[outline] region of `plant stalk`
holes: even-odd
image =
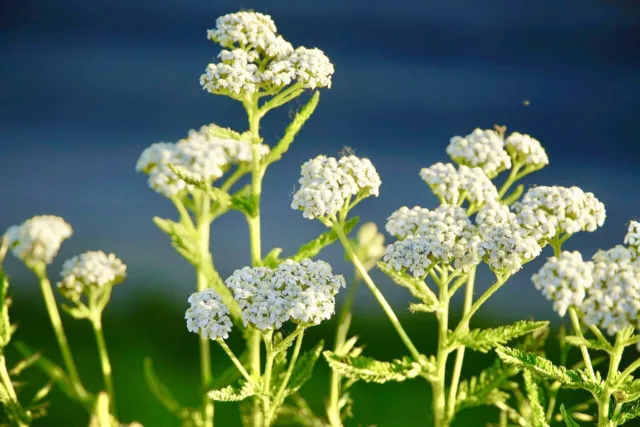
[[[110,413],[117,419],[117,413],[114,389],[112,375],[112,369],[103,332],[102,322],[100,316],[98,315],[92,317],[91,322],[95,334],[103,378],[105,388],[109,398]]]
[[[448,426],[448,420],[446,408],[446,367],[449,351],[447,340],[448,328],[449,304],[449,297],[447,283],[441,283],[439,296],[441,309],[437,315],[439,325],[438,332],[438,347],[436,357],[437,366],[436,375],[436,379],[432,382],[434,423],[435,427],[444,427]]]
[[[614,425],[609,418],[610,404],[612,394],[611,385],[616,379],[616,378],[624,349],[620,338],[620,334],[618,334],[613,350],[610,354],[610,361],[607,378],[601,395],[598,401],[598,427],[613,427]]]
[[[267,415],[265,423],[267,427],[271,426],[272,422],[276,417],[279,409],[283,402],[285,397],[286,388],[293,372],[296,363],[299,356],[304,334],[304,328],[298,335],[288,368],[274,399],[271,409]]]

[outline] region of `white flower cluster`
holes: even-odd
[[[629,325],[638,326],[638,314],[640,310],[640,262],[635,251],[620,245],[609,250],[597,252],[593,258],[593,283],[587,292],[587,296],[581,307],[587,323],[596,325],[606,329],[607,333],[612,335]]]
[[[60,292],[66,297],[73,301],[77,301],[84,292],[90,288],[99,289],[115,285],[123,281],[126,277],[126,265],[113,254],[107,254],[101,251],[89,251],[73,257],[64,262],[60,275],[62,279],[57,285]]]
[[[438,210],[432,211],[421,209],[406,212],[411,222],[416,218],[413,234],[407,234],[408,237],[387,246],[382,260],[393,268],[399,271],[406,269],[416,277],[423,277],[433,264],[442,264],[451,265],[456,269],[466,271],[480,262],[478,251],[480,239],[476,229],[461,208],[453,206],[441,206]],[[398,214],[394,219],[390,228],[399,233],[408,232],[411,227],[404,224],[400,225],[402,213]]]
[[[439,233],[441,228],[446,228],[448,232],[459,233],[469,225],[469,220],[465,212],[461,207],[450,205],[440,205],[436,209],[431,210],[417,206],[411,209],[407,207],[402,207],[391,214],[387,221],[386,228],[388,233],[400,239],[410,236],[422,236],[434,233]]]
[[[463,165],[471,167],[480,167],[491,178],[495,177],[502,171],[511,167],[511,158],[504,148],[505,144],[503,137],[494,130],[484,130],[477,128],[470,134],[464,137],[456,136],[452,137],[447,148],[447,154],[456,162]]]
[[[531,231],[532,235],[540,242],[552,240],[556,234],[571,234],[581,231],[594,231],[604,223],[606,214],[604,205],[591,193],[586,193],[578,187],[541,186],[529,189],[520,201],[514,204],[513,208],[522,226]]]
[[[300,189],[294,194],[291,207],[302,210],[305,218],[312,219],[318,217],[323,218],[335,215],[355,196],[359,197],[378,196],[381,183],[380,177],[369,159],[357,157],[353,155],[344,156],[338,160],[334,158],[321,155],[304,163],[301,168]]]
[[[532,237],[529,231],[525,229],[518,223],[516,215],[510,211],[507,206],[497,203],[492,203],[484,206],[476,216],[476,223],[481,238],[481,242],[478,249],[479,254],[494,272],[500,272],[507,271],[512,274],[521,269],[523,264],[539,256],[542,250],[536,239]]]
[[[56,255],[63,241],[72,235],[72,227],[61,218],[56,216],[48,215],[36,216],[26,221],[19,225],[11,226],[5,233],[9,248],[16,257],[27,263],[39,263],[50,264]]]
[[[191,176],[197,179],[212,182],[221,177],[231,165],[252,161],[251,144],[247,141],[217,138],[211,135],[208,126],[204,126],[198,131],[190,131],[188,137],[175,143],[156,143],[145,149],[138,160],[136,166],[137,171],[149,174],[148,182],[150,187],[159,193],[171,198],[179,195],[184,192],[193,190],[193,186],[188,184],[182,180],[169,168],[169,164],[179,167]],[[269,150],[267,146],[262,145],[260,150],[262,155],[267,154]]]
[[[239,12],[219,17],[216,22],[216,28],[208,31],[208,38],[230,50],[222,50],[218,57],[221,62],[214,64],[209,64],[200,79],[201,86],[210,93],[227,95],[239,99],[250,96],[261,89],[273,93],[297,80],[304,88],[331,87],[331,78],[334,72],[334,66],[321,50],[299,47],[295,49],[277,33],[276,26],[270,16],[252,12]]]
[[[535,286],[548,300],[552,300],[554,309],[562,318],[571,305],[581,307],[586,295],[588,289],[592,287],[593,280],[591,263],[583,261],[581,254],[578,252],[570,252],[564,251],[557,257],[551,257],[544,265],[539,272],[532,277]]]
[[[629,246],[637,250],[640,245],[640,222],[635,221],[631,221],[629,224],[628,231],[624,239],[624,243]]]
[[[420,172],[420,176],[429,186],[436,196],[444,203],[458,205],[466,198],[471,204],[481,205],[498,199],[498,192],[494,185],[482,169],[475,167],[471,168],[461,164],[457,169],[452,163],[437,163],[427,168],[423,168]]]
[[[512,132],[506,140],[506,150],[511,155],[515,162],[520,163],[539,169],[549,164],[549,160],[546,152],[538,140],[534,139],[530,135]]]
[[[335,296],[341,287],[345,287],[345,279],[340,275],[333,275],[330,265],[325,262],[306,259],[299,263],[292,260],[286,260],[275,268],[263,267],[247,267],[235,271],[226,281],[241,309],[244,323],[263,330],[280,328],[284,322],[289,320],[311,324],[318,324],[323,320],[329,319],[335,310]]]
[[[232,323],[229,316],[229,309],[222,301],[219,295],[212,289],[206,289],[202,291],[194,293],[189,297],[188,301],[190,305],[185,314],[187,329],[191,332],[199,334],[212,340],[220,338],[227,339],[232,328]]]

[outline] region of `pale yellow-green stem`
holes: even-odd
[[[33,270],[38,278],[45,303],[59,348],[62,355],[68,376],[73,385],[74,390],[80,400],[84,400],[89,396],[82,384],[70,349],[57,306],[50,282],[47,276],[45,264],[34,266]]]
[[[592,364],[588,349],[585,345],[580,345],[579,347],[582,354],[586,369],[589,375],[590,379],[595,380],[595,373]],[[584,339],[579,320],[575,307],[570,307],[569,312],[571,320],[574,330],[576,334],[579,338]]]
[[[342,244],[346,252],[348,257],[354,265],[359,274],[374,296],[391,322],[394,327],[413,358],[417,361],[421,361],[421,355],[400,323],[393,310],[383,295],[379,290],[371,278],[366,269],[362,264],[352,247],[350,242],[347,237],[341,224],[334,224],[333,228]]]
[[[624,349],[624,346],[620,337],[620,333],[618,333],[613,349],[610,353],[610,362],[607,376],[604,387],[598,401],[598,427],[613,427],[614,423],[609,418],[610,404],[612,393],[611,387],[616,378]]]
[[[447,405],[447,419],[452,420],[455,410],[455,404],[465,353],[466,346],[461,345],[457,351],[452,377]],[[463,317],[467,314],[471,308],[473,302],[473,298],[476,270],[475,266],[468,274],[463,307]],[[461,332],[466,332],[469,327],[469,319],[462,326]]]
[[[95,334],[103,378],[104,384],[109,400],[110,413],[117,419],[117,413],[114,389],[112,375],[112,369],[103,332],[102,323],[100,313],[95,313],[97,314],[90,319]]]
[[[440,309],[437,313],[438,325],[438,345],[436,357],[436,376],[432,383],[433,394],[432,399],[433,414],[435,427],[444,427],[448,425],[446,410],[446,368],[448,356],[450,352],[447,341],[448,335],[449,299],[449,293],[445,278],[441,282],[439,288],[440,290],[439,295]]]

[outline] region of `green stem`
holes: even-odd
[[[117,419],[117,413],[114,389],[112,375],[112,369],[103,332],[102,323],[99,313],[97,316],[92,317],[91,322],[95,334],[103,378],[105,388],[109,398],[110,412],[113,417]]]
[[[508,190],[517,180],[517,175],[520,170],[522,165],[518,164],[514,164],[507,179],[504,183],[500,189],[498,193],[500,199],[502,199]]]
[[[461,345],[457,351],[452,378],[450,388],[449,396],[447,404],[447,417],[449,420],[453,419],[455,408],[455,404],[465,353],[466,346]],[[472,305],[476,272],[476,268],[474,266],[468,274],[467,283],[463,308],[463,316],[468,313]],[[466,332],[469,327],[469,321],[462,325],[462,332]]]
[[[462,325],[468,324],[473,315],[477,312],[482,305],[505,283],[509,276],[505,275],[506,276],[498,276],[496,281],[488,290],[484,292],[481,296],[471,307],[468,312],[464,315],[459,324],[454,331],[454,336],[462,332]]]
[[[46,267],[44,264],[33,269],[38,278],[45,303],[59,348],[68,374],[78,398],[82,400],[86,399],[88,395],[81,382],[68,342],[63,326],[52,289],[51,284],[48,279],[46,271]]]
[[[598,427],[613,427],[613,423],[609,420],[610,404],[612,392],[611,388],[612,384],[616,378],[624,349],[624,347],[621,343],[620,334],[618,334],[613,350],[610,354],[610,361],[607,378],[601,395],[598,401]]]
[[[298,335],[288,368],[273,401],[273,404],[270,411],[267,415],[265,423],[267,427],[271,425],[272,421],[276,418],[278,411],[284,400],[285,391],[300,353],[302,343],[304,334],[304,328],[301,333]]]
[[[202,403],[203,427],[212,427],[214,422],[214,403],[207,395],[212,380],[211,367],[210,340],[208,338],[199,336],[199,349],[201,373]],[[211,203],[208,197],[202,194],[202,199],[197,201],[197,209],[196,226],[200,259],[210,258],[210,225],[209,218]],[[206,273],[200,262],[196,269],[197,291],[201,291],[209,287]]]
[[[584,345],[579,346],[581,351],[586,368],[591,379],[595,381],[595,374],[587,347]],[[574,307],[570,307],[569,312],[571,320],[574,330],[576,334],[579,338],[584,339],[579,320],[577,313]]]
[[[624,379],[630,375],[636,370],[640,367],[640,359],[637,359],[624,370],[621,374],[617,380],[617,383],[620,384],[624,381]]]
[[[12,423],[12,425],[19,427],[29,427],[30,417],[21,406],[6,367],[6,361],[4,355],[0,353],[0,392],[4,392],[7,396],[9,400],[4,402],[4,409],[7,417]],[[0,263],[2,258],[2,253],[0,253]]]
[[[350,285],[343,306],[339,315],[336,335],[334,347],[334,352],[339,355],[343,355],[342,350],[346,341],[351,321],[351,309],[355,295],[357,285],[360,279],[357,271],[354,275],[354,279]],[[332,369],[330,384],[330,395],[327,410],[327,416],[332,427],[342,427],[339,403],[341,395],[341,382],[342,376]]]
[[[417,361],[421,361],[421,355],[403,328],[393,310],[383,295],[376,286],[365,268],[357,256],[348,239],[341,224],[334,224],[333,228],[340,240],[346,252],[348,257],[354,265],[356,269],[382,308],[394,327],[413,358]]]
[[[449,351],[447,340],[448,328],[449,304],[448,286],[440,285],[440,310],[437,315],[439,325],[438,330],[438,347],[436,357],[437,366],[436,371],[436,377],[432,384],[433,395],[432,400],[435,427],[444,427],[448,425],[446,410],[446,367]]]
[[[264,379],[263,389],[262,394],[268,396],[270,395],[271,379],[273,366],[276,354],[272,350],[268,344],[267,346]],[[269,398],[263,400],[263,412],[262,417],[263,421],[262,426],[266,427],[270,427],[270,421],[268,415],[271,409],[271,402]],[[272,339],[269,337],[269,341]]]
[[[229,358],[238,369],[243,376],[249,383],[253,383],[253,379],[249,373],[246,370],[242,364],[235,355],[223,339],[219,338],[215,341],[217,341]]]

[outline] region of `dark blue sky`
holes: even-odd
[[[282,35],[294,44],[322,48],[336,65],[333,89],[323,91],[318,109],[283,162],[273,166],[265,182],[264,251],[278,245],[290,252],[323,229],[289,208],[290,195],[297,180],[301,163],[320,153],[335,155],[346,145],[374,161],[383,179],[381,198],[364,202],[360,214],[382,226],[387,215],[402,205],[434,206],[435,199],[417,176],[420,168],[446,159],[445,148],[450,137],[498,123],[539,138],[547,149],[552,164],[529,183],[582,186],[605,202],[609,216],[605,227],[596,233],[576,236],[569,245],[590,254],[596,249],[621,242],[628,219],[640,216],[637,127],[640,119],[640,1],[590,0],[468,0],[430,1],[426,0],[200,1],[191,0],[11,1],[1,5],[0,26],[0,230],[35,214],[52,213],[65,217],[75,227],[76,235],[65,244],[52,274],[63,259],[79,251],[98,249],[117,252],[130,267],[130,280],[118,293],[126,296],[155,289],[186,295],[193,286],[191,269],[173,252],[166,237],[150,222],[153,215],[173,217],[170,203],[146,187],[145,177],[134,172],[138,154],[153,141],[173,141],[209,121],[243,130],[246,121],[239,103],[200,91],[198,76],[218,50],[204,35],[219,15],[249,7],[273,16]],[[224,276],[249,261],[246,227],[242,216],[233,213],[213,224],[213,251]],[[522,307],[521,301],[532,302],[531,314],[551,312],[528,279],[540,263],[528,266],[492,303],[495,308]],[[269,143],[277,139],[286,125],[287,109],[266,118],[263,134]],[[341,272],[350,273],[337,247],[323,255]],[[15,277],[25,277],[13,262],[10,268]],[[384,283],[383,289],[391,294],[395,288]],[[372,302],[363,291],[362,305]]]

